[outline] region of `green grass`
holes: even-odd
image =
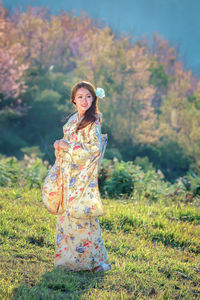
[[[50,215],[44,207],[41,198],[41,191],[37,189],[29,190],[25,188],[0,188],[0,299],[116,299],[199,299],[200,293],[200,208],[195,204],[175,203],[170,199],[167,203],[146,201],[112,200],[102,199],[107,213],[104,217],[99,218],[104,242],[113,268],[105,273],[94,273],[80,272],[71,274],[53,267],[53,261],[55,245],[55,236],[56,216]]]

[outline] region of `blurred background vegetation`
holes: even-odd
[[[200,196],[200,79],[184,68],[178,52],[164,39],[154,33],[151,47],[144,38],[133,42],[130,36],[119,36],[110,28],[99,24],[84,13],[76,17],[71,13],[63,11],[58,15],[51,14],[48,9],[29,7],[22,13],[16,10],[12,14],[0,4],[0,215],[0,250],[1,264],[0,293],[3,299],[65,299],[70,295],[74,299],[145,299],[197,299],[199,294],[199,228],[200,216],[199,212]],[[65,123],[65,117],[72,113],[74,109],[70,101],[70,92],[73,85],[80,80],[89,80],[97,87],[105,88],[106,97],[99,104],[103,116],[102,133],[108,133],[108,143],[104,158],[99,169],[99,188],[107,214],[100,219],[103,236],[113,270],[103,278],[88,274],[65,274],[60,270],[52,272],[52,260],[54,249],[55,216],[49,214],[45,208],[41,206],[41,190],[44,180],[55,161],[53,144],[55,140],[64,137],[62,128]]]
[[[22,13],[16,11],[12,14],[1,5],[0,10],[0,121],[1,184],[9,183],[10,179],[16,182],[21,168],[26,172],[25,181],[29,181],[29,185],[40,184],[48,169],[54,162],[55,158],[53,144],[56,139],[62,138],[63,134],[62,127],[65,123],[64,118],[74,111],[70,98],[71,86],[80,80],[88,80],[105,89],[106,98],[99,103],[103,118],[102,133],[108,133],[108,144],[99,178],[102,183],[101,192],[113,196],[125,193],[131,195],[137,185],[137,176],[144,179],[142,184],[147,185],[149,176],[157,182],[170,182],[175,184],[186,176],[187,180],[180,181],[187,190],[193,187],[191,180],[197,182],[195,189],[192,193],[198,193],[200,183],[198,179],[200,175],[200,78],[193,75],[191,70],[185,70],[179,58],[179,53],[164,39],[154,33],[152,46],[148,46],[145,38],[132,42],[130,36],[118,37],[109,27],[101,26],[95,22],[84,13],[77,17],[63,10],[59,15],[52,15],[47,9],[28,7],[26,11]],[[27,164],[32,160],[36,160],[27,169]],[[125,178],[125,184],[118,185]]]

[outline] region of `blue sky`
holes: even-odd
[[[22,8],[31,3],[36,6],[47,6],[50,8],[51,12],[57,14],[62,8],[70,12],[73,10],[75,15],[77,15],[83,10],[87,12],[90,17],[103,21],[107,25],[111,26],[114,31],[122,32],[131,34],[135,40],[136,39],[145,36],[150,39],[155,31],[161,36],[169,40],[172,46],[178,44],[181,57],[184,62],[185,68],[192,69],[194,73],[200,75],[200,0],[103,0],[99,1],[89,0],[32,0],[33,1],[25,0],[2,0],[3,4],[11,9],[15,7]]]

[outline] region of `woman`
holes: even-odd
[[[98,168],[104,155],[107,139],[107,135],[101,135],[101,114],[98,108],[98,90],[102,93],[103,89],[95,89],[91,83],[83,81],[73,87],[71,93],[71,101],[76,107],[76,112],[69,119],[67,123],[63,126],[64,138],[60,140],[55,141],[54,146],[57,160],[60,154],[63,160],[62,170],[62,174],[65,187],[64,192],[65,212],[57,216],[55,257],[54,266],[63,268],[70,271],[90,270],[95,272],[108,270],[110,267],[106,250],[102,240],[98,216],[106,214],[101,201],[98,186]]]

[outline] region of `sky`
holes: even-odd
[[[107,26],[109,26],[116,32],[131,34],[133,36],[133,40],[144,36],[148,39],[152,38],[154,32],[156,32],[165,39],[169,40],[171,46],[178,46],[180,53],[181,59],[186,69],[191,69],[195,75],[200,76],[200,0],[101,0],[99,1],[91,0],[16,0],[1,0],[2,3],[11,10],[16,7],[22,10],[26,8],[27,5],[31,4],[35,6],[48,6],[51,12],[57,15],[62,8],[70,13],[73,9],[74,15],[79,15],[80,11],[86,11],[90,17],[103,22]]]

